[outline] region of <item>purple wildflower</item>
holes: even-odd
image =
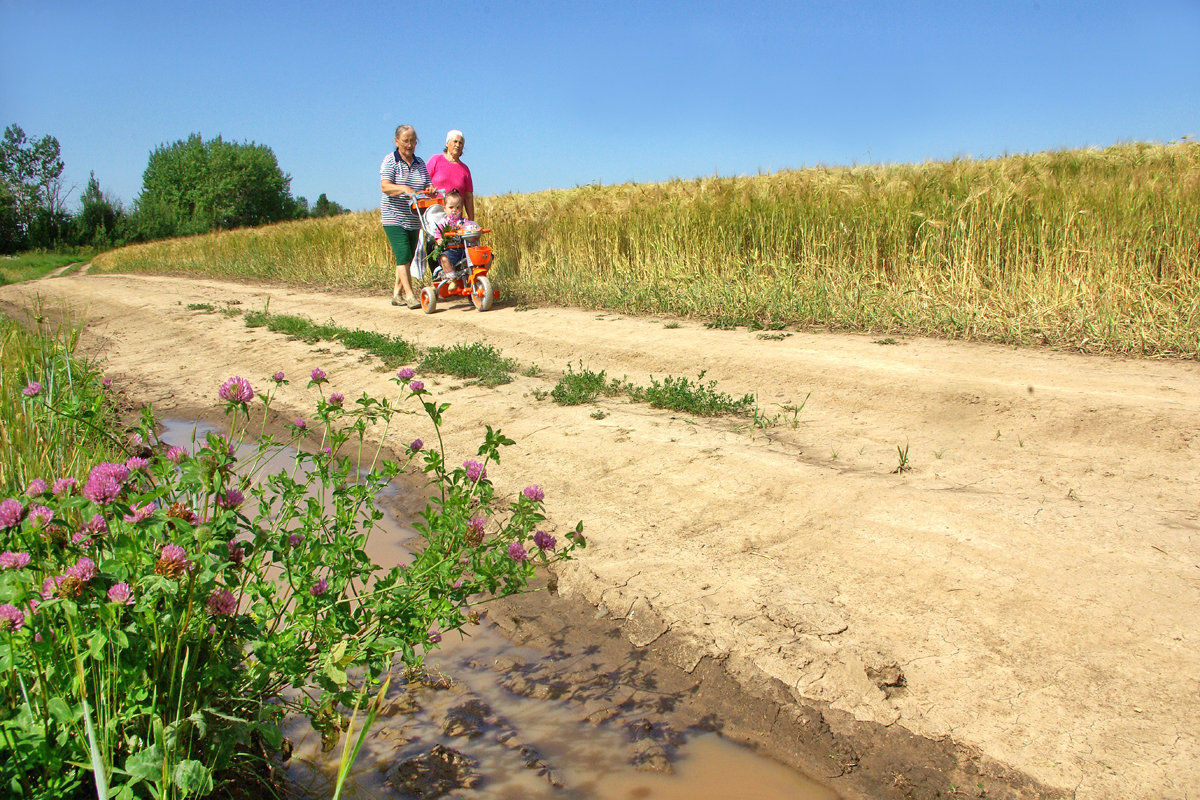
[[[235,543],[231,541],[226,543],[228,551],[228,559],[235,565],[239,566],[243,563],[245,554],[244,548],[235,544]]]
[[[0,528],[11,528],[16,526],[20,523],[24,516],[25,512],[23,505],[18,501],[10,498],[0,501]]]
[[[524,496],[536,502],[540,502],[544,500],[544,492],[538,485],[532,485],[525,488],[523,491]]]
[[[320,384],[326,382],[327,376],[323,370],[319,368],[314,368],[311,373],[311,379],[313,383]]]
[[[44,600],[48,600],[54,597],[64,580],[65,576],[61,575],[46,577],[43,582],[41,591],[41,595]]]
[[[328,583],[326,579],[322,578],[317,581],[309,590],[310,595],[314,597],[320,596],[326,593],[328,589]]]
[[[508,556],[514,561],[520,563],[524,562],[528,560],[528,554],[524,546],[518,541],[514,541],[509,546],[507,550]]]
[[[229,403],[244,404],[252,400],[255,394],[247,379],[238,376],[229,377],[220,387],[218,394],[220,399]]]
[[[283,371],[279,371],[274,374],[273,379],[276,383],[283,383],[285,380],[285,374]]]
[[[133,505],[131,508],[131,513],[124,515],[124,522],[135,524],[150,518],[157,509],[157,505],[154,501],[142,506]]]
[[[166,458],[170,461],[177,464],[181,462],[187,454],[185,449],[180,446],[171,446],[166,453]]]
[[[335,392],[330,395],[328,401],[330,405],[339,408],[343,405],[344,399],[344,395]]]
[[[19,630],[24,626],[25,620],[25,615],[21,611],[11,604],[4,604],[0,606],[0,631],[15,631]]]
[[[25,494],[29,497],[38,497],[44,495],[47,491],[47,484],[40,478],[34,478],[28,485],[25,490]]]
[[[418,393],[424,390],[424,382],[417,380],[413,380],[409,385],[410,390],[415,393]]]
[[[133,456],[126,461],[125,466],[131,473],[140,470],[145,470],[148,466],[149,462],[145,459],[137,456]]]
[[[106,378],[101,381],[103,388],[107,389],[111,388],[113,382],[111,378]]]
[[[122,582],[110,587],[107,592],[107,597],[110,602],[120,605],[131,605],[135,602],[132,590],[128,583]]]
[[[53,510],[45,506],[40,505],[30,506],[29,513],[29,519],[34,526],[41,527],[49,526],[54,517]]]
[[[303,537],[298,533],[293,533],[288,536],[288,542],[291,547],[297,547],[303,541]]]
[[[84,524],[81,528],[81,533],[89,535],[104,535],[107,531],[107,524],[104,518],[99,514],[95,514],[91,520]]]
[[[77,480],[72,477],[64,477],[55,481],[53,485],[52,492],[54,496],[70,495],[74,492],[78,485]]]
[[[31,381],[23,388],[23,394],[28,397],[33,397],[38,395],[43,391],[43,385],[36,381]]]
[[[75,564],[65,570],[66,576],[73,578],[82,583],[87,583],[95,576],[96,568],[94,561],[86,557],[80,557]]]
[[[429,637],[429,642],[434,644],[442,642],[442,637],[440,633],[435,630],[430,632]]]
[[[31,560],[30,554],[23,552],[4,551],[0,556],[0,569],[20,569],[28,565]]]
[[[397,376],[400,380],[409,380],[414,377],[415,373],[411,368],[405,367],[398,371]]]
[[[486,470],[482,464],[472,459],[469,459],[463,462],[463,466],[466,470],[466,476],[469,481],[476,482],[487,477]]]
[[[423,442],[420,438],[416,439],[409,445],[409,449],[414,453],[419,452],[423,449]]]
[[[98,465],[91,470],[83,491],[85,497],[100,505],[106,505],[112,503],[120,493],[123,483],[128,479],[129,471],[127,467],[117,464],[106,462]]]
[[[216,589],[210,595],[206,603],[206,607],[209,613],[214,616],[230,616],[234,614],[236,610],[237,603],[235,595],[229,589]]]
[[[304,419],[299,417],[294,420],[295,427],[302,431],[306,430],[307,425]]]
[[[544,551],[553,551],[556,546],[556,539],[544,531],[539,530],[535,532],[533,539],[535,545],[540,549]]]
[[[242,505],[244,501],[244,494],[239,490],[235,488],[231,488],[218,497],[217,504],[225,508],[234,509]]]

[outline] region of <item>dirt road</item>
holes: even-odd
[[[259,387],[278,369],[297,379],[319,365],[347,398],[395,390],[374,359],[327,343],[309,345],[245,325],[239,317],[189,311],[189,302],[289,313],[402,336],[423,345],[484,340],[539,373],[491,390],[440,376],[420,376],[450,408],[447,445],[452,460],[472,455],[486,423],[516,439],[493,476],[501,493],[541,483],[552,518],[565,527],[583,519],[590,547],[561,577],[561,589],[622,620],[627,637],[687,668],[714,660],[750,690],[786,701],[780,713],[802,725],[810,708],[850,741],[899,742],[910,732],[997,773],[1012,769],[1034,780],[1029,795],[1095,798],[1196,798],[1200,772],[1200,364],[1134,361],[974,344],[799,332],[777,340],[755,333],[560,308],[517,309],[503,304],[484,314],[452,307],[431,316],[389,306],[387,299],[173,278],[77,275],[0,288],[0,310],[23,306],[36,294],[87,314],[85,348],[131,396],[167,414],[212,414],[220,381],[240,374]],[[744,420],[695,418],[617,399],[568,408],[543,398],[569,363],[646,385],[652,377],[705,375],[731,396],[754,393],[769,424],[750,428]],[[288,414],[312,411],[305,378],[286,387],[277,401]],[[415,416],[394,445],[431,433]],[[905,448],[910,469],[896,473]]]

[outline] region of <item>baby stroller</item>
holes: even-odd
[[[438,302],[455,296],[468,297],[475,308],[480,311],[489,310],[500,293],[492,287],[488,274],[493,255],[490,247],[479,244],[480,236],[491,229],[479,228],[473,221],[462,229],[448,228],[439,232],[445,243],[444,251],[460,251],[465,255],[451,274],[442,274],[435,243],[439,233],[438,227],[445,222],[447,215],[438,198],[418,193],[410,198],[410,206],[419,216],[421,223],[418,245],[409,273],[415,278],[431,277],[431,282],[420,291],[421,308],[428,314],[435,312]]]

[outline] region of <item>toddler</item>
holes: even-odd
[[[456,189],[445,194],[446,217],[438,226],[437,246],[443,246],[445,242],[441,232],[447,229],[453,229],[464,232],[477,227],[476,223],[464,217],[464,201],[462,196]],[[449,281],[451,290],[455,288],[458,278],[457,271],[465,261],[465,249],[467,242],[464,238],[461,247],[447,248],[442,251],[439,261],[443,277]]]

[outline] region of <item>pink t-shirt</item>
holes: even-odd
[[[447,159],[444,154],[437,154],[428,160],[427,168],[431,184],[440,191],[458,190],[462,194],[473,193],[473,184],[469,168],[461,162],[452,162]]]

